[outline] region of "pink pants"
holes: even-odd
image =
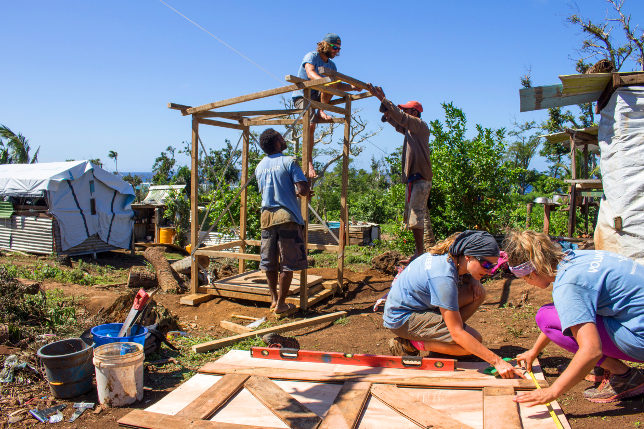
[[[563,335],[560,319],[553,303],[542,306],[538,311],[535,318],[540,330],[553,342],[564,349],[572,353],[576,353],[579,348],[578,342],[571,336]],[[614,343],[606,330],[602,317],[598,315],[596,319],[596,324],[600,339],[603,355],[596,365],[599,366],[607,357],[634,362],[643,362],[624,354]]]

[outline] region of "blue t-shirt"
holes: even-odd
[[[458,274],[454,263],[448,258],[448,254],[440,255],[433,255],[429,253],[425,253],[412,261],[397,277],[394,281],[386,300],[383,317],[385,327],[392,329],[401,327],[414,312],[424,312],[441,308],[449,310],[458,311]]]
[[[566,257],[558,266],[558,271],[553,287],[553,299],[565,335],[571,336],[570,327],[588,322],[596,323],[596,315],[602,316],[605,328],[618,348],[626,354],[639,360],[644,360],[644,266],[626,257],[606,251],[576,250],[567,252]]]
[[[319,67],[323,67],[333,69],[331,70],[337,71],[335,63],[330,59],[326,62],[324,62],[317,51],[311,51],[305,55],[300,63],[297,75],[300,78],[307,80],[309,80],[308,76],[305,69],[305,64],[308,63],[312,64],[315,68],[316,72]],[[293,98],[303,97],[303,93],[302,89],[297,91],[293,92]]]
[[[299,224],[304,224],[295,190],[295,183],[300,182],[306,182],[307,180],[302,170],[292,157],[285,156],[281,153],[267,155],[260,161],[255,170],[255,174],[258,182],[259,188],[262,198],[262,209],[280,208],[284,208],[290,212]]]

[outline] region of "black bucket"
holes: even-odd
[[[46,377],[49,382],[51,392],[57,398],[72,398],[85,393],[92,389],[94,369],[92,360],[93,356],[93,348],[79,338],[71,338],[52,343],[41,347],[37,353],[45,369]]]

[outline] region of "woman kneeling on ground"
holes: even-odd
[[[388,343],[394,355],[417,355],[419,350],[424,350],[457,356],[473,354],[492,364],[503,378],[523,377],[521,372],[483,345],[481,334],[463,322],[472,316],[485,299],[485,292],[479,280],[497,265],[500,252],[494,237],[487,232],[469,230],[451,236],[411,262],[395,279],[386,300],[383,318],[385,326],[398,336]]]
[[[557,380],[550,387],[518,396],[515,401],[535,405],[550,402],[569,390],[580,381],[597,365],[609,373],[598,387],[584,390],[584,397],[589,401],[603,403],[634,396],[644,392],[644,374],[639,370],[626,365],[621,361],[644,362],[644,267],[630,259],[607,251],[581,250],[569,251],[565,253],[544,234],[531,231],[512,232],[508,237],[506,247],[511,271],[531,285],[544,289],[553,283],[552,295],[554,303],[541,307],[536,316],[536,322],[542,332],[533,347],[516,358],[529,369],[537,356],[550,341],[574,354],[573,359]]]

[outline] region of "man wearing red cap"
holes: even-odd
[[[384,113],[382,120],[390,123],[396,130],[404,135],[402,159],[403,181],[407,186],[404,221],[414,234],[415,248],[415,253],[409,261],[424,253],[424,238],[427,245],[432,246],[435,241],[427,208],[427,204],[431,188],[432,172],[429,143],[429,126],[421,119],[422,105],[417,101],[411,101],[397,106],[387,99],[382,88],[368,84],[368,88],[371,94],[381,101],[380,111]]]

